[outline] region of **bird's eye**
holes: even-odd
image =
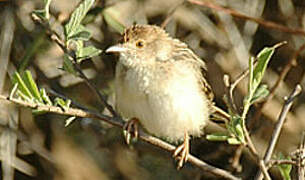
[[[136,46],[139,48],[142,48],[144,46],[144,42],[140,40],[136,42]]]
[[[125,37],[125,42],[128,42],[129,40],[129,38],[127,37]]]

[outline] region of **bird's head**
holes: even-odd
[[[122,42],[116,45],[110,47],[105,51],[108,53],[119,53],[121,57],[120,60],[124,65],[130,66],[140,64],[152,64],[158,61],[166,61],[171,59],[174,46],[177,40],[170,38],[166,32],[161,28],[157,26],[151,25],[135,25],[126,29],[124,33]]]

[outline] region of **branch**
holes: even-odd
[[[301,142],[299,148],[299,153],[297,157],[298,158],[297,162],[298,160],[298,178],[299,176],[298,180],[304,180],[305,178],[305,131],[303,131],[302,134]]]
[[[266,165],[267,169],[269,169],[273,166],[283,164],[289,164],[297,166],[298,164],[297,162],[293,160],[284,159],[282,160],[269,160],[269,161]]]
[[[229,14],[235,17],[243,19],[252,21],[265,27],[288,33],[294,34],[297,35],[305,36],[305,31],[301,29],[292,29],[280,24],[275,23],[271,21],[267,21],[259,18],[256,18],[242,14],[234,10],[227,8],[225,8],[216,4],[209,2],[211,1],[192,0],[188,0],[190,3],[206,7],[216,10],[221,11],[227,14]]]
[[[44,111],[50,112],[63,115],[80,117],[83,118],[94,118],[108,123],[119,128],[123,129],[124,121],[119,117],[112,117],[91,111],[87,110],[86,111],[81,109],[73,108],[62,109],[62,108],[56,106],[52,106],[41,104],[36,104],[18,99],[6,97],[7,96],[0,95],[0,99],[6,100],[21,106],[39,110]],[[192,164],[197,167],[216,176],[232,180],[237,180],[240,178],[234,177],[231,173],[227,171],[210,165],[194,156],[190,154],[188,160]],[[169,152],[173,152],[176,147],[168,143],[150,135],[140,130],[139,135],[139,139],[140,139],[148,143],[156,146],[160,148]]]
[[[241,152],[244,146],[247,146],[251,153],[254,157],[257,163],[264,175],[267,180],[271,180],[271,179],[267,171],[267,169],[265,165],[261,159],[260,161],[260,158],[254,145],[251,139],[248,131],[246,127],[245,121],[247,112],[249,107],[245,108],[244,109],[242,115],[243,123],[242,128],[245,136],[246,142],[246,144],[241,144],[239,147],[239,151]],[[237,112],[236,106],[234,102],[233,95],[233,93],[234,89],[239,82],[244,78],[246,77],[249,72],[249,71],[245,70],[244,72],[240,74],[233,84],[231,84],[229,80],[229,76],[227,75],[224,76],[224,83],[226,87],[228,99],[227,102],[231,111],[233,111]],[[235,161],[233,165],[235,165],[233,167],[237,165],[236,160],[239,160],[240,155],[238,156],[236,156]]]
[[[285,119],[292,105],[293,101],[296,97],[296,96],[300,94],[302,89],[300,85],[298,84],[286,100],[281,112],[277,123],[272,134],[271,141],[270,139],[269,145],[266,151],[264,158],[264,164],[267,164],[271,158],[273,152],[277,141],[279,136]],[[260,180],[264,177],[262,177],[262,173],[263,172],[259,171],[256,177],[257,177],[256,179]]]

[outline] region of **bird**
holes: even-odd
[[[137,136],[138,123],[149,133],[155,136],[163,139],[171,143],[178,145],[172,154],[178,161],[177,169],[181,168],[183,164],[187,162],[190,151],[190,137],[200,137],[203,133],[203,129],[207,124],[210,115],[212,111],[213,95],[211,87],[208,83],[205,76],[207,70],[205,62],[200,58],[183,42],[178,39],[172,37],[163,29],[156,25],[134,25],[125,29],[121,42],[108,48],[105,53],[117,53],[119,56],[115,71],[115,108],[121,116],[128,120],[124,127],[130,133],[134,127],[134,136]],[[125,139],[129,144],[129,138]]]

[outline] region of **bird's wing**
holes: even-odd
[[[200,79],[199,83],[202,85],[202,89],[205,93],[210,101],[211,102],[213,101],[214,97],[211,86],[209,84],[206,79],[206,75],[207,69],[205,62],[200,58],[184,43],[177,39],[174,39],[175,45],[175,50],[173,53],[174,58],[172,59],[178,60],[189,61],[196,67],[194,67],[198,73],[199,79]]]

